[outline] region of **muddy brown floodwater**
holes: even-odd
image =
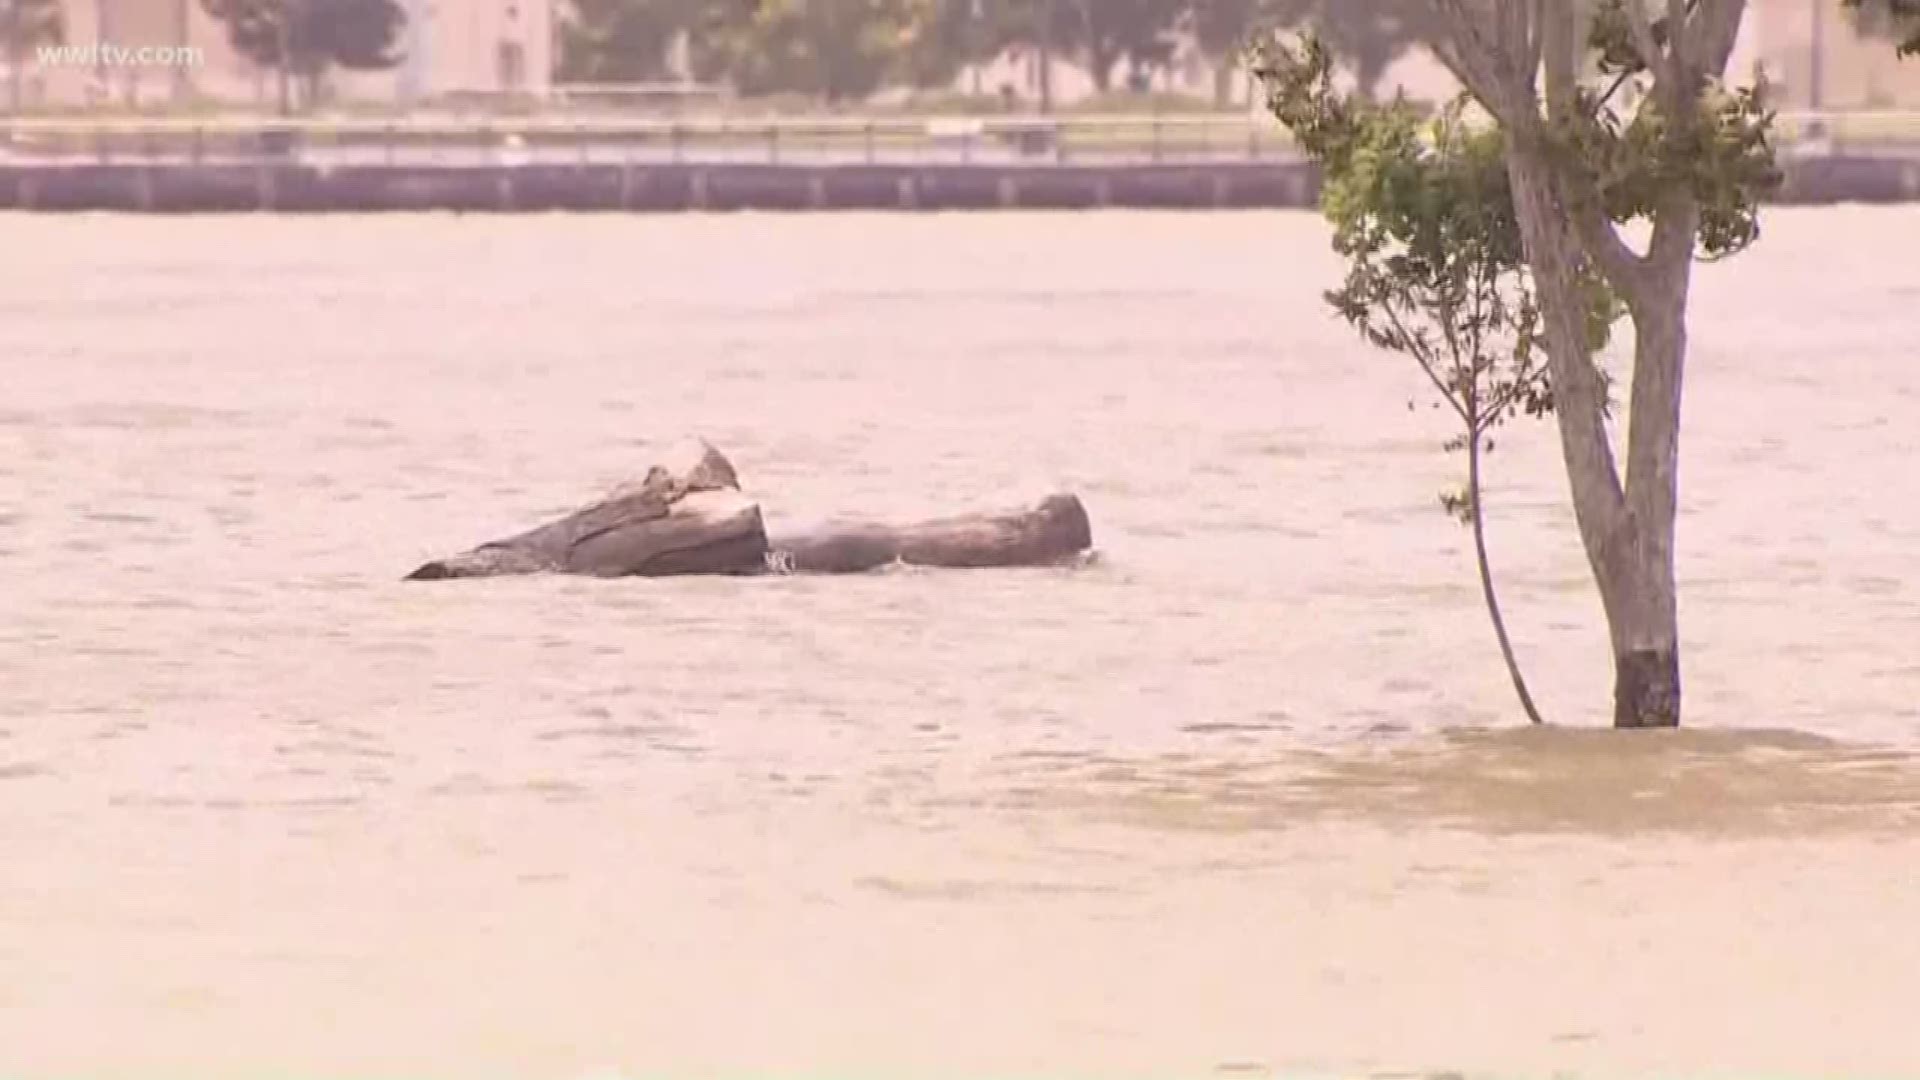
[[[1315,218],[1288,214],[568,218],[0,218],[0,1073],[15,1077],[1182,1076],[1399,1072],[1879,1076],[1920,1073],[1920,763],[1920,212],[1851,209],[1772,213],[1759,250],[1702,272],[1690,369],[1680,544],[1689,731],[1611,735],[1604,641],[1546,428],[1516,429],[1492,459],[1492,545],[1518,647],[1557,730],[1521,731],[1478,602],[1467,537],[1437,504],[1459,471],[1415,373],[1358,345],[1317,300],[1336,271]],[[525,579],[402,585],[410,566],[578,505],[691,431],[723,445],[774,516],[921,516],[1074,488],[1090,506],[1101,557],[1077,570],[676,581]]]

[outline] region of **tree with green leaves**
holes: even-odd
[[[1068,43],[1082,54],[1096,91],[1110,92],[1115,67],[1123,59],[1135,70],[1163,66],[1172,58],[1175,46],[1174,34],[1184,14],[1183,5],[1172,0],[1069,0],[1060,6],[1070,8],[1072,16],[1066,26]]]
[[[1225,60],[1236,59],[1255,34],[1280,29],[1305,29],[1325,41],[1350,70],[1363,97],[1376,98],[1388,67],[1421,41],[1426,13],[1417,0],[1371,0],[1365,4],[1344,0],[1188,0],[1185,26],[1204,54]],[[1231,67],[1223,61],[1216,70],[1215,100],[1224,104]]]
[[[1011,43],[1034,57],[1038,64],[1040,108],[1043,113],[1051,111],[1053,99],[1053,61],[1062,49],[1068,49],[1085,26],[1074,0],[1002,0],[1006,7]]]
[[[64,23],[59,0],[0,0],[0,51],[4,51],[9,69],[9,94],[10,110],[16,114],[23,109],[25,72],[30,59],[41,46],[60,43],[64,36]]]
[[[1307,19],[1350,64],[1360,93],[1369,99],[1377,97],[1388,68],[1423,40],[1432,29],[1432,18],[1419,0],[1371,0],[1367,3],[1355,3],[1338,0],[1313,0]]]
[[[739,92],[750,95],[784,91],[811,94],[832,103],[864,97],[881,86],[893,70],[911,31],[917,0],[837,0],[828,4],[806,0],[707,0],[693,31],[693,58],[697,76],[703,79],[728,78]]]
[[[1533,724],[1543,722],[1517,660],[1499,603],[1486,542],[1484,466],[1495,428],[1517,415],[1541,416],[1552,408],[1551,390],[1539,341],[1539,310],[1526,274],[1522,230],[1515,216],[1501,132],[1468,123],[1464,98],[1430,120],[1403,98],[1381,105],[1335,92],[1331,56],[1321,39],[1310,35],[1297,53],[1281,43],[1270,45],[1258,69],[1267,80],[1270,106],[1324,170],[1323,207],[1333,229],[1333,248],[1347,263],[1345,280],[1325,298],[1373,346],[1411,358],[1459,427],[1446,449],[1467,454],[1465,487],[1442,495],[1442,506],[1470,527],[1483,600],[1518,701]],[[1596,319],[1596,333],[1604,333],[1610,320]]]
[[[1255,31],[1263,22],[1274,0],[1191,0],[1186,9],[1184,27],[1202,53],[1213,61],[1214,69],[1213,99],[1216,107],[1227,106],[1232,87],[1231,83],[1237,60]]]
[[[280,107],[284,114],[293,108],[292,83],[299,81],[310,104],[318,97],[326,73],[335,66],[352,70],[380,70],[394,67],[401,59],[399,46],[408,16],[395,0],[201,0],[206,12],[226,25],[228,37],[235,50],[259,66],[274,68],[280,75]]]
[[[1517,227],[1521,268],[1532,299],[1575,517],[1607,622],[1615,674],[1613,724],[1625,728],[1678,726],[1682,716],[1674,557],[1682,380],[1688,349],[1687,316],[1695,257],[1724,258],[1747,248],[1758,236],[1758,201],[1778,180],[1770,134],[1772,117],[1759,90],[1731,90],[1721,81],[1747,4],[1741,0],[1651,0],[1421,0],[1429,17],[1426,43],[1464,86],[1501,151],[1507,185],[1479,189],[1487,213],[1510,214]],[[1280,117],[1337,174],[1347,125],[1365,131],[1384,121],[1359,113],[1315,74],[1313,52],[1270,46],[1259,57],[1258,72]],[[1630,319],[1633,352],[1623,478],[1609,429],[1611,379],[1597,361],[1596,311],[1602,322]],[[1459,140],[1426,147],[1433,160],[1457,164],[1477,143]],[[1459,332],[1459,313],[1438,312],[1444,332]],[[1395,280],[1420,268],[1389,261],[1384,267]],[[1449,220],[1447,205],[1425,204],[1415,211]],[[1393,193],[1361,189],[1361,197],[1379,200]],[[1629,106],[1621,93],[1630,84],[1638,91]],[[1368,205],[1362,213],[1388,213],[1388,206]]]
[[[560,23],[559,75],[563,80],[587,82],[640,82],[662,80],[670,76],[669,52],[680,37],[691,29],[700,10],[696,0],[572,0]]]
[[[1366,4],[1336,0],[1265,0],[1262,13],[1267,28],[1304,28],[1326,41],[1336,55],[1350,68],[1362,97],[1375,98],[1389,66],[1421,41],[1429,20],[1421,0],[1372,0]]]
[[[915,0],[910,7],[895,76],[920,89],[951,85],[965,68],[990,61],[1024,37],[1027,26],[1022,6],[1010,0]]]
[[[1899,53],[1904,56],[1920,55],[1920,0],[1844,0],[1845,5],[1852,11],[1858,24],[1865,32],[1899,38]]]

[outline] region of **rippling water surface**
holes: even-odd
[[[1920,585],[1920,212],[1775,212],[1762,248],[1702,276],[1685,432],[1682,596],[1691,731],[1626,739],[1591,730],[1519,731],[1479,604],[1466,537],[1437,507],[1459,468],[1412,372],[1357,345],[1317,300],[1336,269],[1308,215],[273,219],[0,218],[0,961],[0,1071],[12,1075],[575,1077],[591,1070],[946,1075],[1202,1075],[1251,1071],[1920,1072],[1910,1009],[1920,997]],[[600,493],[690,431],[725,447],[772,517],[920,516],[1076,489],[1091,508],[1101,558],[1077,570],[666,582],[532,579],[401,585],[413,564],[528,525]],[[1578,729],[1604,722],[1611,674],[1547,428],[1517,429],[1494,457],[1493,545],[1519,647],[1551,718]]]

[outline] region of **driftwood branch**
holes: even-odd
[[[1030,509],[966,515],[901,526],[866,523],[835,524],[820,529],[776,538],[770,544],[777,567],[792,572],[842,573],[866,571],[894,563],[927,567],[978,568],[1046,565],[1070,559],[1091,547],[1090,521],[1077,496],[1057,493]]]
[[[733,467],[717,450],[701,442],[681,449],[664,464],[653,467],[643,480],[621,486],[604,500],[558,520],[512,537],[487,543],[463,554],[427,563],[408,576],[409,581],[548,572],[606,576],[663,576],[699,573],[736,574],[758,572],[765,564],[767,543],[759,506],[740,493]]]
[[[623,485],[604,500],[532,530],[423,565],[408,576],[408,581],[537,573],[565,573],[609,577],[702,574],[744,575],[771,572],[853,573],[896,563],[953,568],[1037,566],[1058,563],[1091,547],[1089,520],[1079,500],[1070,494],[1053,495],[1032,508],[946,518],[914,524],[838,523],[769,541],[759,505],[741,492],[733,467],[719,451],[701,441],[688,446],[637,482]]]

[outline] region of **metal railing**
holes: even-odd
[[[1016,164],[1152,162],[1289,159],[1295,156],[1285,130],[1273,121],[1253,116],[993,117],[585,119],[547,117],[475,119],[243,119],[0,120],[0,163],[45,164],[128,161],[228,163],[285,160],[347,165],[490,165],[587,163],[906,164]]]
[[[317,165],[485,165],[594,163],[881,164],[1109,164],[1295,160],[1298,156],[1284,128],[1265,116],[1147,115],[1139,116],[992,116],[738,119],[729,117],[672,119],[530,117],[475,119],[22,119],[0,120],[0,165],[133,162],[222,164],[294,161]],[[1785,146],[1920,152],[1920,112],[1786,113],[1778,126]]]
[[[1807,111],[1781,112],[1776,121],[1776,131],[1782,145],[1823,144],[1838,149],[1852,148],[1866,150],[1889,148],[1907,150],[1920,149],[1920,111],[1904,110]]]

